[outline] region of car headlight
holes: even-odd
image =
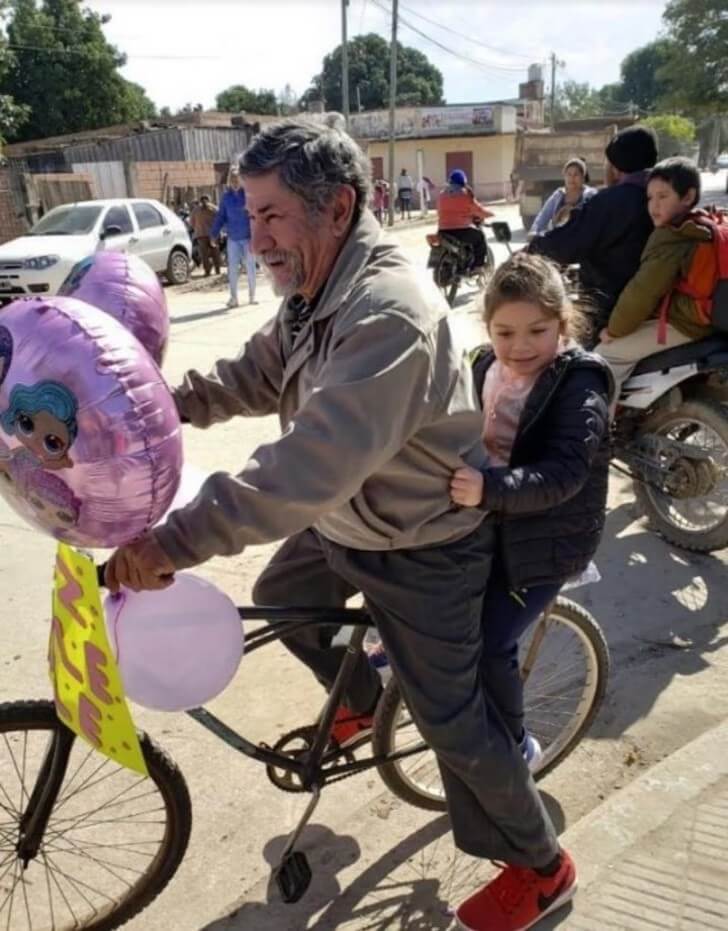
[[[60,260],[60,256],[56,255],[45,255],[24,260],[23,265],[23,269],[39,270],[43,270],[53,266]]]

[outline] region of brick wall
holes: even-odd
[[[202,161],[174,162],[136,162],[133,167],[135,176],[134,180],[135,196],[152,198],[163,201],[168,200],[173,188],[202,187],[216,186],[214,163]]]
[[[9,170],[0,168],[0,244],[23,234],[27,228],[22,218],[17,217],[17,211],[10,186],[10,175]]]

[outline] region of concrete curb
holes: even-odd
[[[629,850],[638,846],[640,841],[663,825],[678,811],[689,807],[703,792],[728,775],[728,722],[724,722],[670,755],[584,817],[562,835],[561,842],[574,858],[578,868],[580,889],[583,894],[594,884],[598,885],[600,874]],[[579,914],[579,895],[575,900],[575,913]]]

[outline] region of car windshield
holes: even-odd
[[[29,235],[64,235],[87,234],[92,230],[98,219],[102,209],[99,205],[68,205],[55,208],[47,213],[32,229]]]

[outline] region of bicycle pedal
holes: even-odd
[[[313,874],[305,853],[298,851],[293,851],[284,858],[276,869],[274,876],[284,903],[289,904],[297,902],[306,892],[311,882]]]

